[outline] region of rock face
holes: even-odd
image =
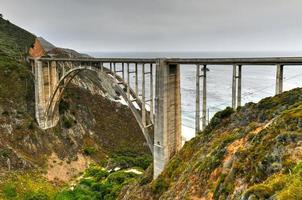
[[[34,47],[29,49],[29,54],[30,56],[35,58],[44,56],[46,53],[46,52],[43,47],[40,41],[41,40],[36,39],[34,45]]]
[[[83,54],[71,49],[57,47],[41,37],[37,37],[35,40],[34,44],[32,46],[29,50],[29,56],[36,58],[45,56],[46,57],[68,58],[86,58],[91,56],[84,54]]]
[[[148,173],[137,183],[127,186],[120,195],[119,199],[219,199],[239,199],[243,200],[260,199],[302,199],[302,193],[302,126],[302,89],[295,89],[270,98],[263,99],[257,104],[249,103],[239,108],[235,112],[230,108],[216,114],[204,132],[184,145],[183,149],[172,159],[158,179],[152,181],[152,174]]]

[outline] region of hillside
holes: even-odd
[[[34,43],[35,37],[34,35],[19,27],[2,18],[0,18],[0,56],[2,57],[4,56],[15,59],[19,59],[27,53],[29,49],[32,45]]]
[[[234,112],[230,107],[216,114],[206,129],[193,139],[185,144],[183,148],[169,163],[162,174],[153,182],[151,173],[147,174],[139,181],[125,188],[118,199],[192,199],[196,200],[221,199],[236,199],[245,200],[268,199],[293,200],[302,199],[302,100],[302,88],[287,91],[275,97],[263,99],[258,103],[249,103]]]
[[[151,156],[140,129],[130,111],[127,107],[119,103],[108,100],[90,90],[90,82],[81,81],[81,87],[72,83],[67,89],[60,104],[60,122],[55,128],[44,131],[38,127],[34,117],[34,78],[27,63],[23,62],[29,48],[33,45],[36,37],[32,34],[0,17],[0,122],[0,199],[53,199],[54,195],[74,180],[92,165],[99,165],[111,169],[118,167],[124,169],[135,166],[145,168],[151,161]],[[109,195],[114,196],[119,190]],[[108,188],[107,193],[112,191]]]

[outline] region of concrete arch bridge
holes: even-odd
[[[287,65],[302,65],[302,57],[273,57],[271,58],[152,58],[148,59],[144,58],[86,58],[80,59],[58,58],[29,58],[35,78],[35,109],[37,122],[42,129],[47,129],[53,127],[58,123],[59,117],[58,105],[66,87],[81,71],[93,71],[100,83],[104,93],[112,98],[122,98],[127,103],[140,127],[154,158],[154,179],[160,174],[169,160],[181,147],[181,105],[180,82],[180,65],[191,65],[196,67],[196,87],[196,113],[195,121],[196,133],[204,129],[207,122],[206,118],[207,114],[207,66],[212,65],[228,65],[233,68],[232,81],[232,107],[235,108],[241,105],[241,95],[242,67],[245,65],[261,65],[265,66],[272,65],[276,66],[276,94],[282,93],[283,87],[283,67]]]

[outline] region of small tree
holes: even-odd
[[[3,14],[0,13],[0,18],[3,18]]]

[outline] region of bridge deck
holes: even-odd
[[[156,63],[160,59],[164,59],[167,63],[172,64],[187,64],[218,65],[273,65],[279,64],[282,65],[302,65],[302,57],[257,57],[253,58],[76,58],[72,59],[68,58],[40,58],[40,60],[45,61],[61,61],[84,62],[97,62],[110,63],[108,62],[117,63]]]

